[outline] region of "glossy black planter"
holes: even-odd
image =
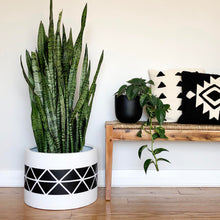
[[[125,123],[135,123],[141,118],[142,114],[142,107],[140,106],[139,99],[141,97],[137,96],[135,99],[129,100],[128,99],[126,95],[122,95],[118,97],[116,95],[115,98],[115,111],[116,117],[120,122]]]

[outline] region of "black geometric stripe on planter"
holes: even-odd
[[[94,189],[97,185],[97,163],[91,166],[87,167],[83,167],[74,169],[57,170],[51,169],[52,170],[47,170],[25,166],[24,184],[24,188],[28,191],[39,194],[60,195],[75,194],[85,192]]]

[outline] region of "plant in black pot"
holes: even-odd
[[[166,113],[170,108],[170,104],[164,104],[159,98],[152,94],[150,86],[155,84],[152,80],[146,82],[145,79],[138,78],[134,78],[128,81],[127,82],[131,85],[122,85],[116,93],[115,96],[115,108],[116,116],[120,122],[125,122],[121,120],[125,116],[122,114],[129,115],[125,112],[129,112],[131,110],[125,109],[130,107],[128,104],[126,105],[120,102],[133,100],[137,99],[135,103],[142,114],[143,107],[145,109],[147,116],[147,121],[142,124],[137,136],[142,137],[142,132],[146,132],[151,138],[151,142],[150,146],[144,145],[139,148],[138,155],[140,159],[142,155],[142,152],[146,149],[151,153],[152,157],[145,160],[144,165],[144,169],[146,173],[151,163],[154,165],[157,171],[159,171],[158,161],[162,161],[169,162],[168,160],[162,157],[158,158],[158,154],[162,152],[169,151],[164,148],[154,148],[154,143],[156,139],[161,138],[168,138],[165,134],[165,130],[162,125],[165,120]],[[140,120],[141,114],[135,119]],[[132,112],[136,112],[138,110],[132,110]],[[123,97],[122,101],[120,99],[120,97]]]
[[[122,85],[119,89],[115,94],[115,113],[118,120],[123,123],[135,123],[141,118],[143,109],[140,103],[140,95],[149,93],[150,88],[148,85],[152,84],[152,81],[145,82],[145,79],[134,78],[128,81],[129,85]]]

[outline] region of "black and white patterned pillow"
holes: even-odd
[[[166,121],[169,122],[177,122],[178,118],[181,116],[182,112],[182,105],[181,107],[182,99],[182,84],[181,73],[184,71],[204,72],[204,70],[202,69],[186,68],[184,69],[174,69],[163,71],[153,70],[149,70],[149,75],[150,79],[154,81],[155,86],[152,86],[152,93],[158,97],[162,100],[164,104],[170,104],[171,110],[167,113],[166,117]]]
[[[209,74],[199,73],[183,72],[182,77],[182,89],[183,93],[182,104],[182,109],[183,113],[178,121],[179,123],[190,124],[220,124],[220,75]]]

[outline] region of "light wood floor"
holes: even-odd
[[[0,220],[62,220],[94,220],[115,219],[113,220],[124,219],[129,219],[166,220],[199,219],[197,220],[212,219],[220,220],[220,188],[112,188],[112,200],[107,202],[105,200],[105,188],[99,188],[98,199],[95,203],[83,208],[73,210],[61,211],[50,211],[40,210],[29,207],[23,203],[23,188],[0,188]]]

